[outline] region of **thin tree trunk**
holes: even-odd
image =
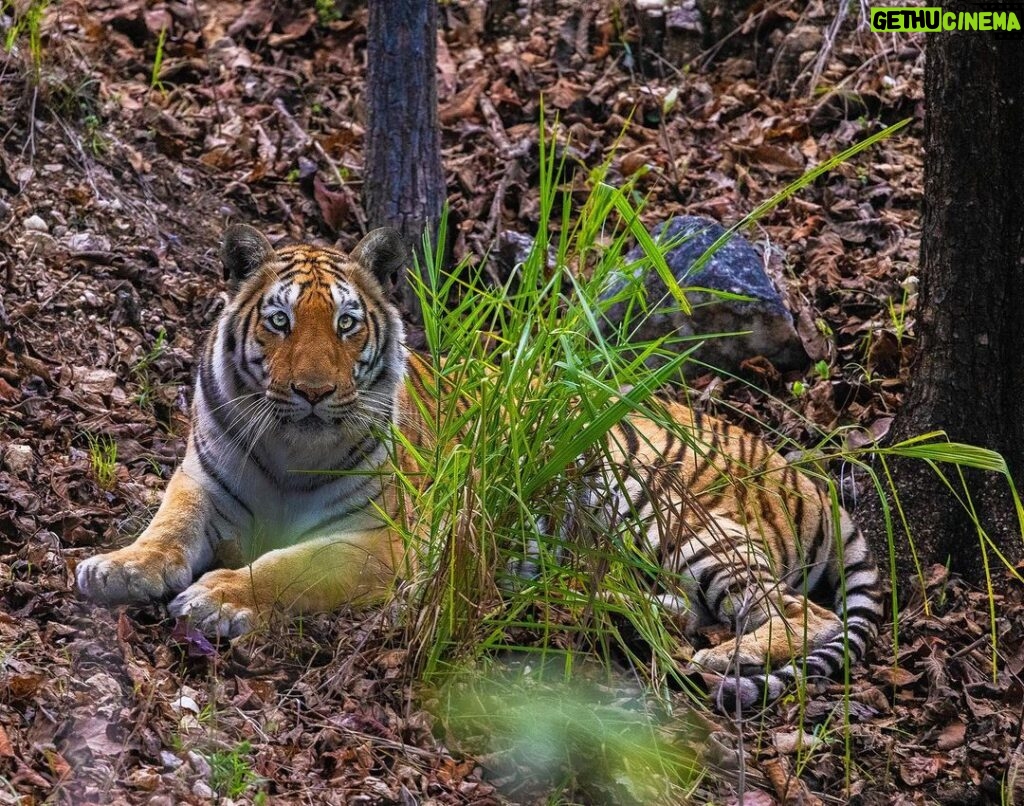
[[[1007,459],[1018,485],[1024,480],[1024,146],[1024,50],[1020,41],[995,41],[985,34],[950,33],[928,35],[925,77],[925,188],[918,315],[919,356],[913,368],[906,400],[893,431],[897,440],[942,428],[952,440],[998,449]],[[917,462],[904,461],[894,468],[898,490],[920,556],[925,563],[948,563],[972,582],[983,583],[984,573],[977,532],[965,512],[931,470]],[[1005,481],[973,472],[966,475],[972,501],[992,539],[1012,558],[1022,556],[1021,536]],[[909,580],[912,563],[904,541],[899,541],[898,562],[901,580]],[[957,485],[956,469],[941,465]]]
[[[437,0],[370,0],[369,7],[367,58],[367,121],[363,199],[369,223],[373,226],[391,226],[400,230],[411,248],[420,256],[421,237],[426,229],[434,236],[445,196],[445,186],[441,160],[437,109],[436,68]],[[402,293],[408,313],[418,323],[422,316],[407,282]]]

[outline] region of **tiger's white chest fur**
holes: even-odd
[[[375,502],[380,499],[383,483],[381,472],[389,463],[389,445],[382,436],[364,433],[355,437],[343,428],[331,428],[277,425],[267,434],[249,441],[225,438],[223,432],[212,427],[213,423],[201,416],[196,419],[190,440],[205,450],[189,450],[182,469],[209,489],[218,509],[216,542],[227,544],[217,551],[249,561],[265,552],[326,535],[379,527],[383,521]],[[228,416],[245,417],[243,409]]]

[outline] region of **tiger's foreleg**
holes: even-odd
[[[292,614],[333,611],[345,603],[368,604],[381,599],[393,583],[397,574],[405,572],[405,551],[402,539],[393,529],[383,528],[320,538],[263,554],[249,565],[236,569],[218,569],[207,573],[176,597],[168,606],[172,615],[186,617],[199,629],[209,634],[232,637],[249,632],[264,622],[274,610]]]
[[[108,604],[157,600],[186,588],[197,573],[209,567],[213,560],[215,548],[209,539],[208,532],[212,508],[208,495],[194,479],[179,469],[173,475],[155,517],[135,542],[121,549],[86,559],[77,565],[76,578],[78,589],[92,600]]]

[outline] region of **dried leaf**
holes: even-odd
[[[887,666],[879,669],[876,676],[886,683],[898,689],[910,686],[921,678],[921,673],[915,674],[899,666]]]
[[[280,33],[271,34],[268,38],[268,43],[273,49],[296,41],[306,36],[316,23],[316,12],[311,6],[298,16],[286,23]]]
[[[817,325],[817,317],[811,306],[804,304],[799,310],[796,320],[796,329],[804,349],[811,361],[827,360],[830,355],[830,344]]]
[[[584,97],[588,91],[587,87],[564,78],[560,78],[555,85],[546,91],[545,95],[553,107],[562,110],[567,110]]]
[[[939,735],[936,745],[940,750],[947,751],[960,746],[964,743],[966,734],[966,725],[962,722],[958,720],[947,724]]]
[[[488,84],[489,80],[486,76],[480,76],[467,87],[455,95],[449,103],[439,111],[439,121],[444,124],[452,124],[457,121],[472,117],[476,114],[478,100],[484,89]]]
[[[887,435],[894,421],[893,416],[875,418],[869,425],[867,429],[852,429],[846,433],[846,442],[849,448],[854,449],[862,448],[880,442]]]
[[[30,698],[35,696],[41,686],[47,680],[44,675],[36,673],[11,675],[7,681],[7,690],[13,698],[21,700]]]
[[[50,748],[43,748],[43,752],[50,770],[58,781],[66,780],[71,777],[73,770],[71,766],[63,756],[55,750]]]
[[[11,403],[19,400],[21,396],[21,392],[17,389],[9,384],[6,380],[0,377],[0,401],[7,403]]]
[[[0,727],[0,757],[14,757],[15,755],[11,742],[5,730],[1,724]]]
[[[76,737],[80,739],[94,754],[108,757],[119,756],[124,750],[123,743],[112,740],[108,735],[108,729],[111,724],[105,717],[93,717],[80,724],[75,726]]]
[[[917,787],[928,781],[934,780],[942,771],[949,757],[932,756],[914,756],[903,761],[899,766],[900,777],[907,786]]]
[[[314,196],[326,225],[335,232],[342,232],[350,222],[351,211],[349,199],[346,193],[329,190],[317,174],[313,180],[313,188]]]
[[[638,149],[624,155],[619,162],[619,168],[623,176],[632,176],[642,169],[648,164],[649,157],[646,149]]]
[[[798,729],[791,731],[782,731],[773,733],[771,738],[776,750],[782,755],[792,755],[803,750],[811,750],[818,746],[822,741],[820,737],[802,730]]]

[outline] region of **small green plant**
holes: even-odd
[[[829,380],[831,373],[830,367],[827,361],[823,360],[820,360],[814,364],[814,369],[819,378],[823,380]]]
[[[213,725],[217,722],[218,712],[216,699],[212,699],[204,705],[196,716],[196,718],[200,725]]]
[[[72,121],[78,121],[87,131],[89,135],[95,134],[99,137],[98,129],[102,121],[102,106],[99,99],[100,83],[98,79],[91,77],[86,77],[79,80],[69,80],[56,74],[48,75],[48,105],[57,116]],[[93,148],[92,144],[86,144]]]
[[[807,384],[802,381],[798,380],[791,383],[791,392],[796,397],[800,397],[807,393]]]
[[[219,750],[209,753],[207,760],[211,767],[210,786],[215,792],[224,797],[237,798],[251,789],[260,785],[262,780],[253,769],[251,755],[251,743],[247,740],[241,742],[230,750]]]
[[[952,564],[952,556],[948,556],[944,565],[945,569],[945,573],[936,601],[937,607],[941,610],[945,608],[948,594],[948,588],[950,576],[950,571]]]
[[[20,10],[14,0],[4,0],[0,6],[0,14],[10,15],[11,21],[4,35],[4,47],[9,53],[13,50],[23,36],[27,37],[29,53],[33,72],[34,80],[38,81],[41,69],[42,59],[41,29],[44,13],[51,0],[33,0]]]
[[[84,142],[94,156],[100,156],[108,150],[108,142],[101,130],[101,121],[95,114],[89,114],[83,120],[83,128]]]
[[[167,333],[162,327],[158,332],[152,346],[132,367],[132,374],[139,388],[134,398],[136,403],[143,408],[150,408],[155,400],[157,385],[153,375],[153,365],[164,353],[167,348]]]
[[[285,177],[285,181],[289,183],[294,183],[298,181],[300,177],[300,172],[297,167],[290,170]]]
[[[600,804],[633,804],[691,802],[688,796],[704,774],[693,750],[680,739],[692,731],[666,731],[651,700],[633,699],[627,704],[611,692],[580,681],[545,681],[532,672],[525,675],[506,672],[484,676],[472,675],[456,677],[439,692],[438,701],[444,723],[462,745],[487,753],[495,776],[514,783],[516,795],[557,793],[573,802]]]
[[[902,343],[907,331],[907,322],[908,302],[911,295],[911,284],[905,283],[903,289],[902,300],[898,305],[894,303],[893,298],[888,298],[888,308],[894,334],[896,337],[898,346],[902,347]]]
[[[87,434],[91,469],[94,477],[100,488],[106,490],[111,490],[116,483],[117,461],[117,444],[110,436],[102,434],[98,435]]]
[[[164,48],[166,40],[167,31],[166,27],[162,28],[158,37],[151,74],[150,88],[164,92],[164,87],[160,79],[160,75],[164,58]]]
[[[336,5],[335,0],[315,0],[315,7],[318,21],[320,25],[326,25],[341,19],[341,14]]]

